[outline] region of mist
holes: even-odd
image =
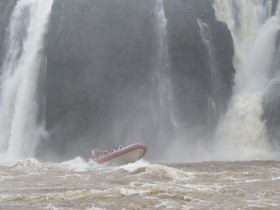
[[[154,160],[168,160],[172,154],[165,154],[175,142],[186,144],[191,151],[192,145],[211,145],[217,119],[213,122],[213,106],[217,106],[220,114],[224,113],[231,94],[231,83],[234,70],[231,61],[233,54],[233,48],[229,32],[225,24],[216,21],[213,7],[211,2],[199,1],[131,1],[86,1],[82,2],[58,1],[54,4],[48,33],[46,50],[48,59],[48,66],[46,94],[46,122],[49,133],[48,140],[42,141],[36,153],[43,158],[61,158],[66,159],[77,155],[87,157],[92,148],[106,149],[115,144],[121,144],[125,145],[135,142],[142,142],[148,146],[147,158]],[[209,25],[211,33],[221,32],[221,37],[213,36],[213,43],[216,55],[223,55],[225,62],[217,62],[216,73],[222,76],[219,93],[213,91],[213,70],[209,65],[209,52],[202,39],[197,21],[198,17]],[[218,42],[218,38],[223,39],[223,43]]]

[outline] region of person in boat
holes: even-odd
[[[118,151],[122,149],[122,145],[116,145],[112,147],[110,151],[110,153],[112,153]]]
[[[117,145],[113,145],[110,150],[110,154],[116,151],[116,149]]]

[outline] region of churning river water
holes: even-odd
[[[178,163],[171,164],[161,163],[151,163],[141,160],[131,164],[120,166],[97,165],[91,162],[84,161],[80,158],[60,163],[41,163],[34,159],[29,159],[7,164],[0,164],[0,209],[117,209],[239,209],[280,209],[280,161],[224,162]]]

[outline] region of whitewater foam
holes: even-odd
[[[96,169],[99,165],[96,163],[90,160],[87,162],[83,159],[81,157],[77,157],[75,158],[67,161],[61,162],[63,163],[58,164],[59,167],[70,170],[77,171],[84,171]]]
[[[20,208],[33,209],[42,209],[47,207],[50,209],[89,209],[93,208],[116,209],[131,209],[135,208],[142,209],[166,208],[175,209],[194,209],[221,208],[226,209],[242,207],[246,208],[250,205],[254,206],[263,206],[261,208],[276,209],[279,204],[279,188],[277,184],[279,180],[279,161],[224,162],[190,163],[179,163],[170,165],[166,165],[146,163],[136,163],[137,167],[131,165],[115,167],[107,166],[99,167],[95,170],[77,171],[69,169],[69,164],[76,161],[80,163],[80,160],[69,160],[62,168],[61,163],[42,163],[38,170],[31,167],[31,171],[36,171],[40,173],[28,173],[25,167],[19,168],[0,166],[0,175],[15,177],[11,179],[2,180],[0,187],[0,202],[3,206],[14,209]],[[45,171],[41,169],[49,168]],[[228,177],[234,177],[234,179]]]
[[[272,17],[272,9],[270,4],[263,4],[263,1],[257,1],[237,0],[233,2],[222,0],[215,0],[214,5],[217,19],[226,23],[231,32],[234,41],[235,57],[233,62],[236,69],[235,80],[232,99],[230,101],[228,110],[225,116],[220,119],[216,135],[217,143],[216,151],[221,153],[222,158],[233,160],[254,159],[274,159],[276,155],[272,151],[268,142],[265,123],[262,118],[263,112],[262,101],[264,93],[271,81],[268,76],[272,62],[274,58],[276,37],[280,29],[279,17],[275,16]]]
[[[42,166],[42,165],[39,161],[34,158],[30,158],[26,159],[14,161],[9,162],[7,165],[9,165],[9,167],[17,169],[34,169],[41,168]]]
[[[133,163],[129,163],[125,165],[123,165],[118,167],[119,169],[123,169],[128,172],[133,173],[139,170],[140,169],[146,168],[150,165],[151,165],[150,163],[142,159],[139,160]]]

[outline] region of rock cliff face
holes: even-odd
[[[122,140],[130,137],[131,132],[142,130],[142,139],[134,139],[130,141],[143,141],[150,144],[155,136],[155,128],[148,123],[152,117],[152,111],[146,108],[153,97],[150,90],[154,87],[152,76],[153,72],[156,47],[155,14],[155,1],[151,0],[56,0],[54,4],[46,42],[46,52],[48,65],[45,86],[45,96],[46,123],[49,134],[49,139],[43,142],[38,150],[38,157],[46,151],[62,155],[66,158],[83,154],[87,156],[92,147],[103,147],[116,143],[127,143]],[[168,48],[170,57],[171,73],[170,79],[174,88],[174,101],[181,125],[184,129],[194,131],[195,135],[205,135],[214,130],[215,122],[213,116],[213,101],[218,112],[223,113],[226,108],[227,102],[231,95],[233,68],[232,64],[233,50],[231,36],[225,24],[216,21],[214,11],[212,7],[212,0],[165,0],[164,4],[167,21]],[[209,54],[200,34],[198,19],[206,23],[210,29],[212,45],[216,60],[216,72],[219,78],[213,78],[209,64]],[[10,12],[15,1],[0,0],[0,41],[3,46],[4,29],[8,22]],[[214,92],[212,86],[218,80],[219,86]],[[141,122],[136,125],[136,121]]]
[[[267,131],[272,142],[275,143],[279,143],[280,131],[279,132],[280,120],[280,115],[279,111],[280,103],[280,85],[279,81],[277,81],[268,89],[265,95],[263,102],[264,112],[263,119],[266,121]]]
[[[55,2],[49,30],[47,51],[48,61],[47,94],[46,114],[47,120],[47,126],[49,130],[55,129],[49,143],[61,145],[59,153],[70,150],[64,144],[70,147],[77,146],[77,151],[86,144],[92,145],[111,144],[112,139],[106,135],[111,131],[116,120],[116,115],[128,108],[124,107],[125,102],[137,97],[137,91],[150,83],[149,79],[153,49],[153,21],[154,17],[153,10],[153,2],[149,0],[139,0],[133,1],[121,0],[113,1],[93,0],[78,1],[60,0]]]
[[[9,23],[9,21],[11,14],[16,2],[16,0],[0,0],[0,66],[1,66],[4,54],[5,49],[5,45],[4,41],[5,39],[6,29]]]
[[[132,115],[136,121],[140,118],[135,112],[141,108],[141,103],[145,104],[146,99],[152,97],[148,90],[152,87],[152,76],[155,48],[155,1],[145,0],[119,0],[109,1],[99,0],[89,1],[59,0],[55,2],[47,40],[48,73],[47,80],[47,102],[46,107],[47,127],[51,132],[51,136],[48,142],[49,146],[56,145],[57,153],[64,153],[68,151],[81,153],[80,149],[86,145],[90,147],[113,144],[115,136],[111,133],[117,123],[121,124],[124,117],[130,124],[134,124]],[[212,1],[198,0],[176,0],[164,2],[167,19],[168,42],[172,74],[172,81],[174,88],[176,105],[180,118],[186,128],[195,130],[199,133],[203,133],[207,128],[215,126],[214,122],[209,122],[209,99],[213,97],[220,112],[224,112],[228,100],[231,94],[233,68],[232,63],[233,50],[231,37],[226,25],[216,21]],[[218,66],[217,70],[221,76],[221,86],[218,93],[211,93],[211,81],[207,50],[202,41],[197,21],[199,18],[209,25],[213,39]],[[152,140],[153,130],[147,130],[146,140]]]
[[[276,43],[276,49],[271,68],[270,77],[270,78],[274,78],[273,79],[270,85],[267,89],[263,98],[263,107],[264,111],[263,116],[263,120],[266,122],[267,132],[272,143],[276,143],[279,144],[280,134],[279,125],[280,127],[280,114],[279,110],[280,106],[280,90],[279,69],[280,63],[279,59],[280,53],[280,47],[279,49],[280,43],[280,33],[278,33],[278,39]]]
[[[178,104],[184,122],[188,122],[192,118],[192,125],[205,127],[209,126],[212,130],[215,123],[209,109],[209,99],[214,100],[217,112],[224,113],[226,109],[228,100],[231,95],[232,77],[234,73],[234,69],[232,65],[233,49],[231,36],[225,24],[216,21],[214,10],[211,1],[197,0],[185,0],[179,1],[166,1],[166,10],[168,21],[169,47],[172,65],[172,70],[174,74],[174,80],[176,91]],[[213,48],[215,67],[215,75],[211,75],[211,71],[209,61],[209,56],[205,45],[202,40],[198,23],[199,19],[208,25],[209,33],[209,38]],[[219,84],[219,87],[213,89],[214,83]]]

